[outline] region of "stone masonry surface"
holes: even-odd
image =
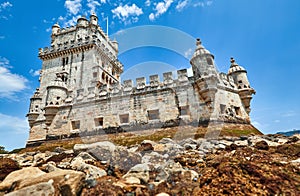
[[[27,144],[45,140],[51,136],[67,137],[85,132],[89,132],[100,129],[117,128],[127,130],[149,127],[187,124],[206,125],[210,122],[215,122],[245,124],[250,124],[250,102],[255,91],[250,85],[247,76],[247,71],[231,58],[231,64],[228,74],[218,72],[214,62],[214,56],[202,45],[201,40],[197,39],[195,52],[190,61],[194,76],[188,76],[186,69],[178,70],[176,79],[171,72],[164,73],[162,82],[157,75],[151,75],[148,82],[144,77],[136,79],[136,86],[132,80],[125,80],[122,84],[120,78],[123,71],[123,65],[118,59],[118,42],[110,40],[98,24],[98,17],[93,13],[88,21],[84,16],[78,19],[76,26],[62,28],[57,24],[52,26],[51,46],[39,50],[39,57],[42,61],[42,67],[39,80],[40,84],[31,99],[29,111],[27,115],[30,127],[30,135]]]

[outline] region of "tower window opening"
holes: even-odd
[[[96,73],[98,72],[93,72],[93,78],[96,78],[98,74]]]
[[[189,109],[188,106],[181,106],[180,109],[180,114],[181,116],[186,115],[190,114],[189,113]]]
[[[119,115],[121,125],[122,124],[129,123],[129,114],[122,114],[124,115]]]
[[[72,124],[72,128],[73,130],[80,129],[80,121],[72,121],[71,124]]]
[[[103,71],[102,76],[102,80],[106,79],[105,78],[105,73]]]
[[[62,57],[62,66],[64,67],[66,62],[64,57],[63,59]]]
[[[240,116],[241,114],[241,112],[240,107],[234,107],[236,115]]]
[[[206,60],[208,64],[209,65],[213,65],[213,60],[212,59],[208,57],[207,59],[206,57]]]
[[[220,110],[221,114],[224,114],[225,113],[226,105],[222,104],[220,104]]]
[[[95,125],[97,127],[102,127],[104,123],[103,117],[99,117],[94,119]]]
[[[149,120],[154,120],[159,119],[159,110],[149,110],[148,112],[148,116]]]
[[[67,65],[69,60],[68,56],[67,58],[66,56],[66,63],[65,64]]]

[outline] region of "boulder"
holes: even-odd
[[[63,195],[74,195],[78,194],[83,186],[84,179],[85,177],[84,173],[70,170],[64,170],[58,169],[50,173],[46,173],[35,167],[30,167],[28,168],[24,168],[20,170],[15,171],[9,174],[0,185],[0,191],[5,192],[3,191],[13,190],[11,191],[19,190],[23,188],[35,185],[41,183],[46,182],[53,181],[53,186],[57,188],[54,192],[58,195],[60,194]]]
[[[86,152],[80,152],[76,157],[76,158],[80,158],[79,157],[83,159],[84,162],[93,161],[97,160],[96,159],[88,153]]]
[[[91,144],[75,144],[73,149],[75,154],[79,154],[81,152],[87,152],[100,161],[107,161],[111,159],[114,152],[116,148],[116,146],[112,143],[108,141],[103,141],[105,142],[99,142]]]
[[[139,179],[146,183],[148,182],[150,177],[149,174],[150,169],[148,165],[148,164],[143,163],[145,164],[140,164],[136,165],[129,170],[123,177],[124,178],[134,177]]]
[[[269,150],[269,146],[267,142],[263,140],[258,142],[253,146],[256,148],[260,150]]]
[[[136,165],[141,163],[142,159],[142,157],[140,153],[136,152],[132,152],[128,151],[126,147],[124,147],[118,146],[113,153],[113,155],[110,160],[111,165],[115,167],[118,167],[119,169],[127,172],[131,168]]]
[[[13,184],[19,182],[33,178],[38,178],[38,177],[43,175],[46,174],[46,173],[42,171],[38,168],[34,167],[27,167],[29,168],[24,168],[20,170],[15,171],[11,173],[5,178],[3,182],[0,183],[0,191],[6,190],[10,189]]]
[[[52,183],[54,182],[50,180],[51,181],[47,182],[40,183],[30,186],[14,191],[7,194],[4,196],[43,196],[54,196],[55,194],[55,189]]]
[[[73,159],[70,165],[73,170],[81,171],[85,173],[86,175],[86,180],[94,180],[96,179],[107,175],[106,171],[102,169],[92,165],[85,163],[83,159],[81,157],[77,157]]]
[[[1,181],[10,173],[16,170],[19,170],[20,168],[17,162],[9,158],[0,158],[0,181]]]
[[[140,184],[141,183],[140,179],[132,176],[131,177],[127,177],[125,180],[126,183],[129,184]]]
[[[162,139],[157,143],[162,144],[175,144],[175,143],[172,139],[168,138],[164,138]]]

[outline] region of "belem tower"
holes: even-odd
[[[186,69],[177,71],[177,77],[173,77],[173,72],[163,73],[163,77],[161,81],[158,75],[151,75],[148,81],[143,77],[136,79],[136,86],[131,79],[121,82],[120,77],[123,71],[123,65],[118,59],[118,42],[110,40],[98,24],[98,17],[93,13],[89,20],[84,17],[78,18],[76,26],[62,28],[57,24],[52,26],[51,46],[39,50],[39,58],[43,61],[39,79],[40,85],[30,100],[30,107],[27,115],[30,127],[29,139],[26,145],[43,141],[55,136],[61,138],[68,137],[85,132],[92,132],[96,130],[108,130],[114,128],[125,130],[149,128],[155,127],[179,126],[183,124],[193,124],[199,126],[206,126],[211,122],[232,123],[250,125],[250,102],[255,91],[250,85],[247,76],[247,71],[236,63],[232,57],[228,74],[218,72],[214,62],[214,57],[202,44],[197,38],[195,51],[190,61],[194,76],[188,76]]]

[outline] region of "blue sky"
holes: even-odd
[[[37,74],[42,62],[38,58],[38,49],[50,45],[50,30],[52,25],[57,22],[62,26],[73,25],[77,18],[82,15],[89,15],[92,10],[98,15],[100,24],[106,32],[106,17],[109,22],[109,35],[118,40],[121,52],[120,59],[124,63],[125,71],[123,78],[138,77],[153,72],[161,72],[183,68],[189,68],[189,58],[195,47],[191,40],[200,37],[205,47],[213,53],[219,70],[227,73],[230,64],[229,60],[232,55],[237,62],[248,70],[248,76],[252,86],[257,92],[253,99],[251,116],[253,124],[264,133],[300,129],[300,108],[299,104],[300,96],[300,65],[299,61],[300,53],[300,1],[296,0],[155,0],[136,1],[113,0],[46,0],[40,1],[0,0],[0,145],[4,145],[9,150],[25,146],[29,130],[25,116],[28,110],[29,100],[38,84],[38,78]],[[131,47],[128,39],[137,37],[140,26],[143,30],[148,29],[144,36],[145,40]],[[163,44],[159,44],[154,40],[162,40]]]

